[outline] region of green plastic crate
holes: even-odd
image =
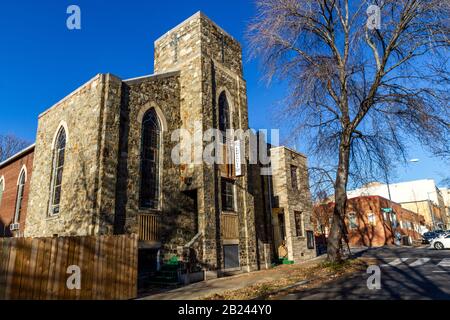
[[[294,263],[295,262],[287,259],[283,259],[282,262],[282,264],[287,265],[293,265]]]

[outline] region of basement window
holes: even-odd
[[[239,255],[239,245],[225,245],[223,246],[224,256],[224,269],[227,270],[232,269],[236,269],[240,268]]]

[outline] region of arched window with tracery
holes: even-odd
[[[22,210],[23,201],[25,184],[26,182],[26,170],[23,168],[20,173],[17,186],[17,191],[15,209],[13,224],[18,224],[20,221],[20,217]]]
[[[153,108],[146,112],[143,118],[142,125],[141,140],[142,138],[141,149],[141,157],[140,190],[140,207],[146,209],[159,209],[160,195],[160,161],[161,139],[161,124],[155,109]]]
[[[51,196],[50,207],[50,215],[53,216],[60,214],[60,208],[62,188],[62,183],[63,173],[65,161],[66,139],[66,132],[64,128],[65,127],[61,127],[57,135],[53,152],[52,178]]]

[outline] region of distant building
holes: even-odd
[[[349,199],[362,196],[379,196],[390,199],[394,202],[398,203],[403,207],[424,216],[426,226],[429,230],[440,229],[449,229],[449,220],[442,191],[436,185],[435,180],[418,180],[394,184],[389,184],[389,189],[387,184],[377,183],[369,184],[362,188],[348,192]]]
[[[448,188],[441,188],[440,191],[441,189],[442,196],[444,200],[445,209],[447,217],[447,220],[450,224],[450,189]],[[447,229],[449,229],[450,227],[449,225],[447,225]]]
[[[24,232],[26,219],[28,198],[29,194],[34,154],[34,144],[6,160],[0,164],[0,237],[22,236]]]
[[[420,215],[404,208],[401,205],[379,196],[362,196],[349,199],[347,206],[347,214],[345,219],[346,225],[346,231],[350,246],[360,246],[377,247],[395,244],[398,239],[404,243],[408,243],[421,240],[421,233],[425,223],[424,218]],[[315,206],[313,213],[313,222],[316,231],[316,235],[323,235],[327,238],[331,226],[334,207],[334,202]]]

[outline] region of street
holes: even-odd
[[[425,248],[391,247],[369,249],[356,255],[360,257],[378,260],[377,264],[381,269],[381,290],[369,290],[367,286],[367,280],[371,274],[363,273],[353,274],[317,288],[305,291],[292,293],[282,298],[288,300],[352,300],[356,299],[365,300],[397,300],[422,299],[450,300],[450,250],[438,251]]]

